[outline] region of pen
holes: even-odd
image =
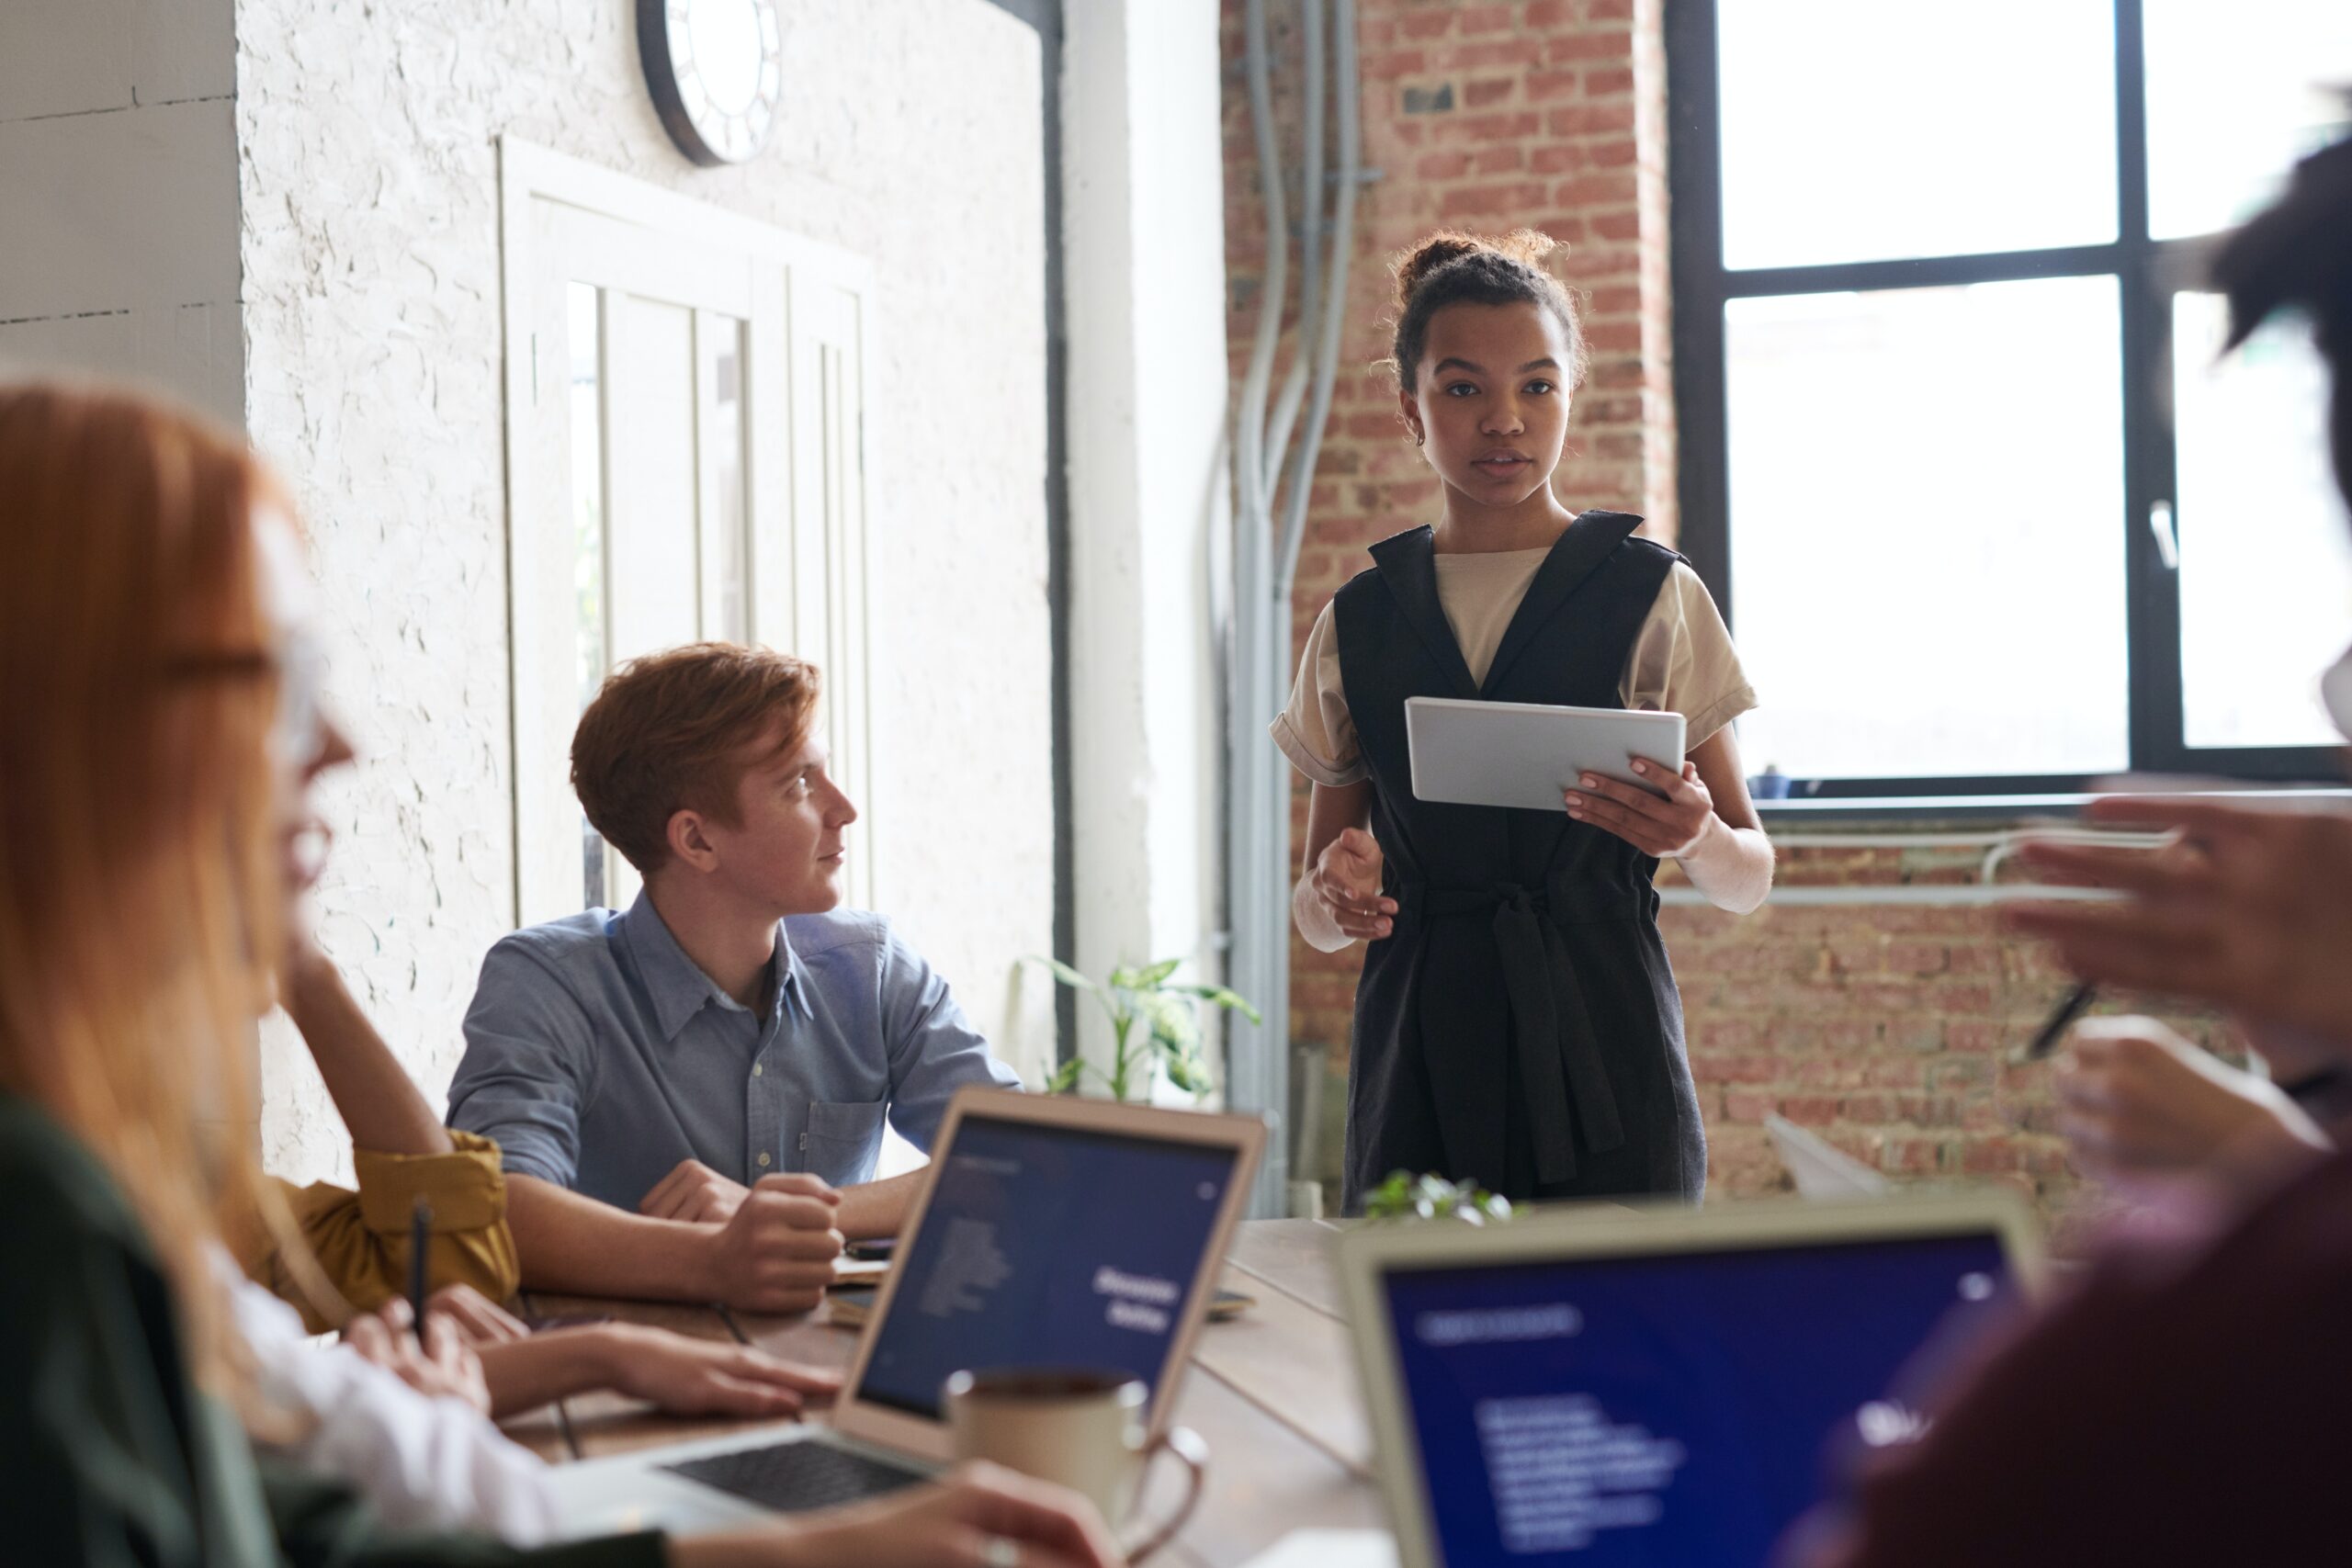
[[[415,1201],[413,1211],[409,1280],[409,1293],[413,1314],[413,1327],[420,1345],[424,1343],[427,1286],[426,1260],[433,1211],[421,1194]]]
[[[2040,1032],[2019,1055],[2019,1059],[2025,1061],[2040,1060],[2049,1055],[2073,1025],[2096,999],[2096,986],[2084,981],[2074,987],[2052,1014]]]

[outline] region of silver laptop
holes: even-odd
[[[1264,1144],[1265,1125],[1258,1119],[970,1089],[952,1100],[890,1274],[880,1289],[829,1425],[797,1424],[559,1467],[553,1474],[567,1533],[587,1536],[623,1529],[701,1527],[874,1496],[929,1477],[952,1457],[940,1396],[943,1382],[957,1370],[1035,1364],[1123,1369],[1148,1383],[1151,1433],[1163,1430]]]
[[[1833,1145],[1815,1133],[1773,1111],[1764,1117],[1764,1124],[1777,1153],[1792,1176],[1798,1194],[1810,1200],[1883,1195],[1894,1190],[1886,1177]]]
[[[1564,1213],[1483,1228],[1434,1224],[1363,1226],[1342,1236],[1337,1250],[1401,1568],[1494,1564],[1717,1568],[1766,1562],[1787,1527],[1825,1494],[1840,1450],[1905,1439],[1920,1427],[1900,1373],[1934,1334],[1975,1316],[1984,1321],[2038,1280],[2039,1258],[2027,1209],[2006,1189],[1958,1195]]]

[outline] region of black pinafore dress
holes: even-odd
[[[1591,510],[1575,519],[1537,571],[1481,685],[1475,683],[1438,598],[1431,529],[1415,528],[1372,547],[1375,566],[1343,586],[1333,604],[1343,688],[1373,785],[1372,828],[1385,855],[1384,891],[1399,904],[1390,935],[1369,945],[1356,998],[1342,1204],[1351,1213],[1391,1170],[1440,1173],[1515,1199],[1653,1195],[1697,1200],[1704,1184],[1705,1141],[1684,1047],[1680,1000],[1656,920],[1655,858],[1566,813],[1425,803],[1412,795],[1403,704],[1419,695],[1612,708],[1634,642],[1678,556],[1633,534],[1639,517]]]

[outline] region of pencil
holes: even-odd
[[[2027,1061],[2040,1060],[2049,1055],[2075,1023],[2087,1010],[2096,998],[2096,986],[2084,981],[2075,987],[2053,1011],[2040,1032],[2021,1053],[2020,1059]]]
[[[427,1289],[427,1258],[433,1211],[421,1194],[415,1201],[413,1211],[409,1282],[410,1303],[413,1314],[413,1327],[420,1345],[424,1343]]]

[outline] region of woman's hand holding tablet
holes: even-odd
[[[1685,760],[1678,770],[1647,758],[1637,758],[1630,764],[1645,785],[1627,784],[1590,772],[1580,775],[1579,787],[1563,792],[1569,817],[1611,832],[1656,858],[1679,858],[1692,851],[1718,822],[1712,795],[1694,764]]]

